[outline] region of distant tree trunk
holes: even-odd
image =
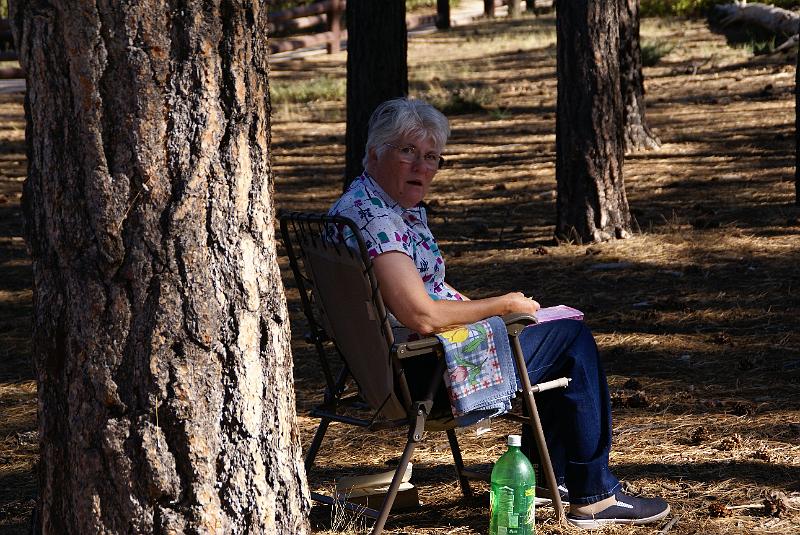
[[[295,417],[288,319],[276,254],[270,144],[266,3],[182,3],[179,10],[153,0],[119,4],[33,0],[12,4],[22,64],[27,74],[26,104],[28,172],[23,199],[27,240],[33,258],[34,308],[33,356],[38,384],[40,449],[39,531],[50,534],[145,533],[307,533],[308,497]]]
[[[436,27],[439,29],[448,29],[451,27],[450,18],[450,11],[449,0],[437,0],[437,12]]]
[[[495,17],[495,7],[494,0],[484,0],[484,16],[491,18]]]
[[[795,103],[796,127],[795,137],[796,143],[796,156],[795,179],[796,205],[800,206],[800,48],[798,48],[798,55],[796,67]]]
[[[619,0],[620,76],[625,126],[624,131],[625,151],[630,152],[642,149],[656,149],[662,144],[647,124],[645,116],[644,84],[642,70],[639,25],[639,0]]]
[[[327,16],[328,29],[333,36],[333,40],[328,43],[326,47],[328,54],[338,53],[341,49],[341,14],[342,8],[341,4],[343,0],[330,0],[330,10]]]
[[[521,5],[520,0],[508,0],[508,15],[510,19],[519,18],[521,14]]]
[[[405,22],[405,0],[348,0],[346,10],[348,30],[347,79],[346,166],[344,181],[344,188],[364,169],[362,163],[367,136],[367,126],[370,115],[379,104],[391,98],[405,96],[408,92],[407,57],[407,34]]]
[[[630,231],[630,218],[623,181],[623,122],[619,75],[619,25],[616,2],[606,2],[602,0],[560,0],[557,4],[557,76],[558,80],[556,146],[557,211],[556,237],[584,242],[628,237]]]

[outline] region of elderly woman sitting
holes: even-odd
[[[423,334],[442,332],[452,326],[470,324],[486,318],[514,313],[534,314],[539,308],[539,303],[519,292],[482,299],[469,300],[445,281],[445,264],[428,224],[425,209],[420,206],[442,161],[442,153],[449,135],[448,120],[425,101],[401,99],[386,101],[376,109],[370,120],[363,172],[329,211],[330,215],[342,215],[355,221],[369,250],[384,301],[393,316],[393,325]],[[527,327],[520,336],[531,384],[563,376],[571,378],[569,389],[548,392],[540,404],[540,411],[560,488],[570,503],[568,522],[589,529],[612,523],[646,524],[664,518],[671,508],[663,499],[633,497],[622,493],[620,481],[609,470],[608,463],[612,434],[611,411],[607,382],[593,337],[582,321],[558,320]],[[424,370],[405,370],[410,382],[415,374],[425,374]],[[530,452],[530,437],[526,436],[526,448]]]

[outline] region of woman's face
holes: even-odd
[[[401,138],[395,142],[385,144],[380,153],[374,148],[370,149],[367,168],[368,173],[374,178],[387,194],[405,208],[413,207],[423,200],[438,169],[440,154],[432,139],[414,140]]]

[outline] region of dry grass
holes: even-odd
[[[800,336],[797,329],[800,252],[800,213],[793,203],[793,56],[751,57],[743,49],[730,48],[699,21],[644,21],[644,37],[675,45],[654,67],[646,69],[649,119],[665,144],[657,151],[629,155],[624,166],[628,196],[639,230],[630,240],[595,245],[553,244],[554,188],[555,64],[552,19],[487,22],[409,42],[410,77],[413,93],[491,87],[493,99],[479,112],[452,116],[453,136],[447,151],[450,164],[437,178],[430,196],[430,218],[448,260],[448,278],[470,296],[484,296],[518,288],[547,304],[568,303],[584,310],[604,356],[615,405],[613,468],[635,492],[667,496],[673,507],[671,534],[800,533]],[[35,490],[30,432],[35,429],[35,404],[27,338],[30,321],[30,268],[20,236],[19,194],[24,162],[21,96],[0,96],[0,281],[0,326],[4,350],[0,372],[0,533],[23,533]],[[275,111],[272,139],[278,210],[325,211],[340,190],[344,148],[344,104],[336,99],[300,104],[281,104]],[[462,500],[453,476],[445,437],[431,435],[414,455],[415,482],[425,505],[420,512],[390,520],[389,533],[478,535],[487,531],[487,489],[478,483],[476,497]],[[344,473],[381,471],[397,460],[405,438],[399,432],[370,436],[334,424],[310,482],[314,489],[325,491]],[[308,347],[299,338],[303,331],[296,291],[287,289],[293,321],[298,418],[304,443],[309,441],[317,421],[304,415],[320,397],[321,380]],[[291,81],[344,78],[344,54],[275,64],[270,76]],[[463,429],[459,435],[467,462],[487,467],[504,449],[502,436],[517,429],[502,421],[487,438]],[[311,517],[317,533],[363,533],[363,521],[316,506]],[[763,494],[772,489],[789,494],[793,508],[778,517],[766,516],[764,507],[725,507],[762,505]],[[539,533],[579,533],[554,524],[550,509],[539,509]],[[658,533],[668,522],[651,528],[606,528],[604,534]]]
[[[422,96],[433,90],[491,87],[495,99],[481,112],[452,115],[453,136],[446,152],[450,165],[437,176],[430,195],[430,219],[448,261],[448,278],[471,297],[519,289],[547,304],[568,303],[584,310],[604,356],[615,405],[615,448],[610,462],[632,491],[668,497],[674,510],[670,518],[655,527],[603,529],[606,534],[656,533],[669,526],[669,534],[800,533],[800,337],[797,333],[800,231],[793,190],[793,55],[751,58],[744,49],[729,47],[699,21],[644,21],[643,35],[673,46],[654,67],[646,69],[649,120],[665,143],[660,150],[628,155],[625,170],[627,190],[638,231],[630,240],[588,246],[552,243],[555,203],[554,161],[555,61],[550,20],[525,20],[513,23],[489,23],[409,42],[411,92]],[[274,131],[278,207],[323,212],[337,195],[342,166],[344,122],[337,120],[314,121],[316,110],[309,109],[305,124],[276,120]],[[425,507],[389,523],[389,532],[416,534],[479,534],[488,531],[486,487],[478,483],[476,498],[462,499],[453,475],[445,438],[433,435],[415,452],[415,480]],[[341,474],[379,472],[398,459],[404,437],[399,433],[368,437],[352,429],[333,426],[310,482],[322,491]],[[460,434],[466,462],[486,466],[504,450],[502,436],[517,429],[506,423],[495,423],[498,432],[479,439],[467,430]],[[300,415],[318,399],[319,382],[309,349],[299,339],[295,345]],[[762,495],[772,489],[788,493],[794,508],[777,518],[765,514]],[[537,516],[540,533],[579,533],[553,524],[551,511],[542,507]],[[306,73],[334,71],[343,58],[306,61]],[[320,533],[331,533],[328,508],[316,507],[312,519]],[[304,333],[294,292],[289,290],[295,332]],[[302,437],[309,440],[316,421],[301,416]]]

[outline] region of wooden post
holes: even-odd
[[[330,0],[330,7],[327,13],[329,29],[332,35],[331,41],[327,45],[327,53],[330,54],[340,52],[341,36],[341,20],[342,8],[340,0]]]
[[[484,15],[488,18],[495,18],[495,5],[494,0],[484,0]]]
[[[436,27],[439,29],[448,29],[451,27],[450,20],[450,11],[449,0],[437,0],[437,12]]]

